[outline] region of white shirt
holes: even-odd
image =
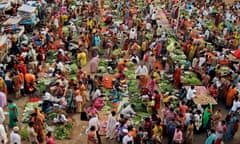
[[[76,102],[82,102],[83,100],[81,95],[77,95],[79,96],[76,96]]]
[[[129,39],[135,39],[136,37],[136,31],[133,27],[130,31],[129,35]]]
[[[134,144],[134,141],[132,136],[128,135],[127,135],[123,137],[122,144],[127,144],[128,142],[132,142],[132,144]]]
[[[4,112],[1,106],[0,108],[0,124],[2,124],[4,122],[5,118]]]
[[[156,13],[153,13],[151,16],[151,20],[156,20]]]
[[[7,135],[4,127],[1,123],[0,125],[0,141],[4,141],[4,143],[2,144],[6,144],[7,142]]]
[[[128,105],[127,107],[122,110],[121,114],[126,115],[131,114],[135,114],[135,112],[132,108],[131,105]]]
[[[99,126],[98,118],[96,117],[94,117],[90,119],[89,122],[89,128],[93,126],[97,129],[95,130],[98,130]]]
[[[206,59],[205,57],[200,57],[199,60],[199,67],[200,67],[205,63]]]
[[[151,23],[147,23],[146,25],[146,29],[149,30],[151,29]]]
[[[145,65],[143,66],[140,65],[140,67],[139,65],[135,72],[136,75],[147,75],[148,74],[148,70],[146,66]]]
[[[10,144],[21,144],[21,138],[19,134],[14,132],[13,130],[10,135]]]
[[[135,59],[137,62],[138,64],[139,62],[140,61],[138,56],[132,56],[130,59],[131,61]]]
[[[231,111],[235,112],[239,107],[240,109],[240,101],[239,100],[237,101],[234,100],[233,103],[231,110]]]
[[[94,94],[92,98],[94,100],[98,97],[102,96],[101,95],[101,91],[98,89],[97,89]]]
[[[208,38],[210,34],[209,30],[206,30],[204,34],[206,38]]]
[[[62,62],[59,62],[59,64],[58,62],[56,66],[58,67],[56,68],[62,71],[64,70],[64,66]]]
[[[194,99],[196,90],[189,88],[187,92],[186,98],[188,99],[186,100],[192,100],[193,97]]]

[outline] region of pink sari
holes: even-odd
[[[94,59],[93,57],[90,63],[90,71],[91,73],[95,73],[97,70],[99,62],[99,58],[98,57],[94,57]]]

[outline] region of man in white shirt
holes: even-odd
[[[64,70],[64,66],[62,62],[58,61],[55,62],[57,62],[56,66],[57,70],[60,70],[62,72]]]
[[[130,31],[129,35],[129,39],[132,40],[136,39],[137,37],[136,29],[135,28],[131,28]]]
[[[0,140],[1,144],[7,144],[8,139],[7,141],[7,135],[5,130],[4,125],[0,124]]]
[[[13,130],[10,135],[10,144],[21,144],[21,138],[19,134],[18,135],[19,129],[18,127],[14,127]]]
[[[125,115],[124,116],[124,118],[128,118],[131,117],[131,116],[136,114],[135,110],[134,112],[134,107],[136,107],[132,104],[129,105],[121,111],[121,114]]]
[[[144,66],[142,62],[137,68],[135,72],[136,75],[147,75],[148,74],[148,70],[146,66],[145,65]]]
[[[233,106],[232,104],[231,112],[236,112],[240,107],[240,101],[237,99],[233,101]]]
[[[199,59],[199,65],[198,65],[200,69],[206,61],[206,56],[201,56]]]
[[[97,116],[93,116],[95,117],[90,118],[88,128],[89,130],[93,125],[96,129],[96,132],[98,140],[98,143],[101,144],[101,141],[99,133],[100,126],[99,123]]]
[[[186,97],[188,105],[191,105],[192,101],[192,99],[196,97],[195,92],[196,94],[196,89],[195,91],[194,86],[192,86],[188,89]]]
[[[129,134],[128,134],[124,136],[122,142],[122,144],[130,144],[128,143],[134,144],[134,142],[133,137]]]
[[[101,89],[99,88],[98,87],[93,95],[92,100],[94,101],[96,98],[101,96]]]

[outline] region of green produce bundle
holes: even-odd
[[[104,66],[98,66],[97,71],[102,73],[106,73],[107,72],[107,68]]]
[[[169,93],[174,92],[174,87],[171,85],[173,84],[165,83],[160,82],[158,85],[161,90],[161,91],[166,92],[171,92]]]
[[[70,73],[72,74],[76,74],[78,71],[79,70],[77,65],[78,64],[74,63],[70,65]]]
[[[72,123],[69,122],[64,125],[57,126],[55,132],[55,138],[61,140],[69,138],[70,130],[71,130],[73,126]]]
[[[202,83],[198,78],[194,77],[184,77],[183,79],[184,83],[191,85],[202,85]]]
[[[119,48],[117,49],[115,49],[112,53],[112,55],[117,56],[119,56],[120,55],[122,50]]]
[[[21,139],[23,140],[27,140],[28,138],[28,133],[27,126],[25,126],[20,132]]]

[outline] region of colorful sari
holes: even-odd
[[[178,67],[175,71],[174,76],[174,86],[175,88],[179,88],[180,86],[180,79],[182,70],[179,68]]]
[[[37,116],[32,119],[33,124],[34,122],[34,126],[33,126],[35,131],[37,134],[37,138],[40,143],[42,143],[44,140],[44,133],[43,129],[44,131],[43,124],[44,118],[42,114],[40,114],[39,110],[37,113]]]
[[[83,83],[82,86],[81,84],[79,88],[80,90],[80,94],[82,97],[82,104],[83,106],[86,102],[87,90],[86,92],[87,89],[85,85]]]
[[[13,103],[9,103],[8,105],[9,113],[9,127],[12,128],[15,126],[17,126],[17,121],[18,113],[18,109],[17,105]]]
[[[203,117],[203,128],[205,129],[207,126],[209,122],[210,117],[212,112],[212,104],[208,104],[210,105],[204,110]]]
[[[237,89],[232,87],[230,87],[227,93],[226,100],[226,105],[227,107],[231,107],[233,102],[234,97],[237,93]]]

